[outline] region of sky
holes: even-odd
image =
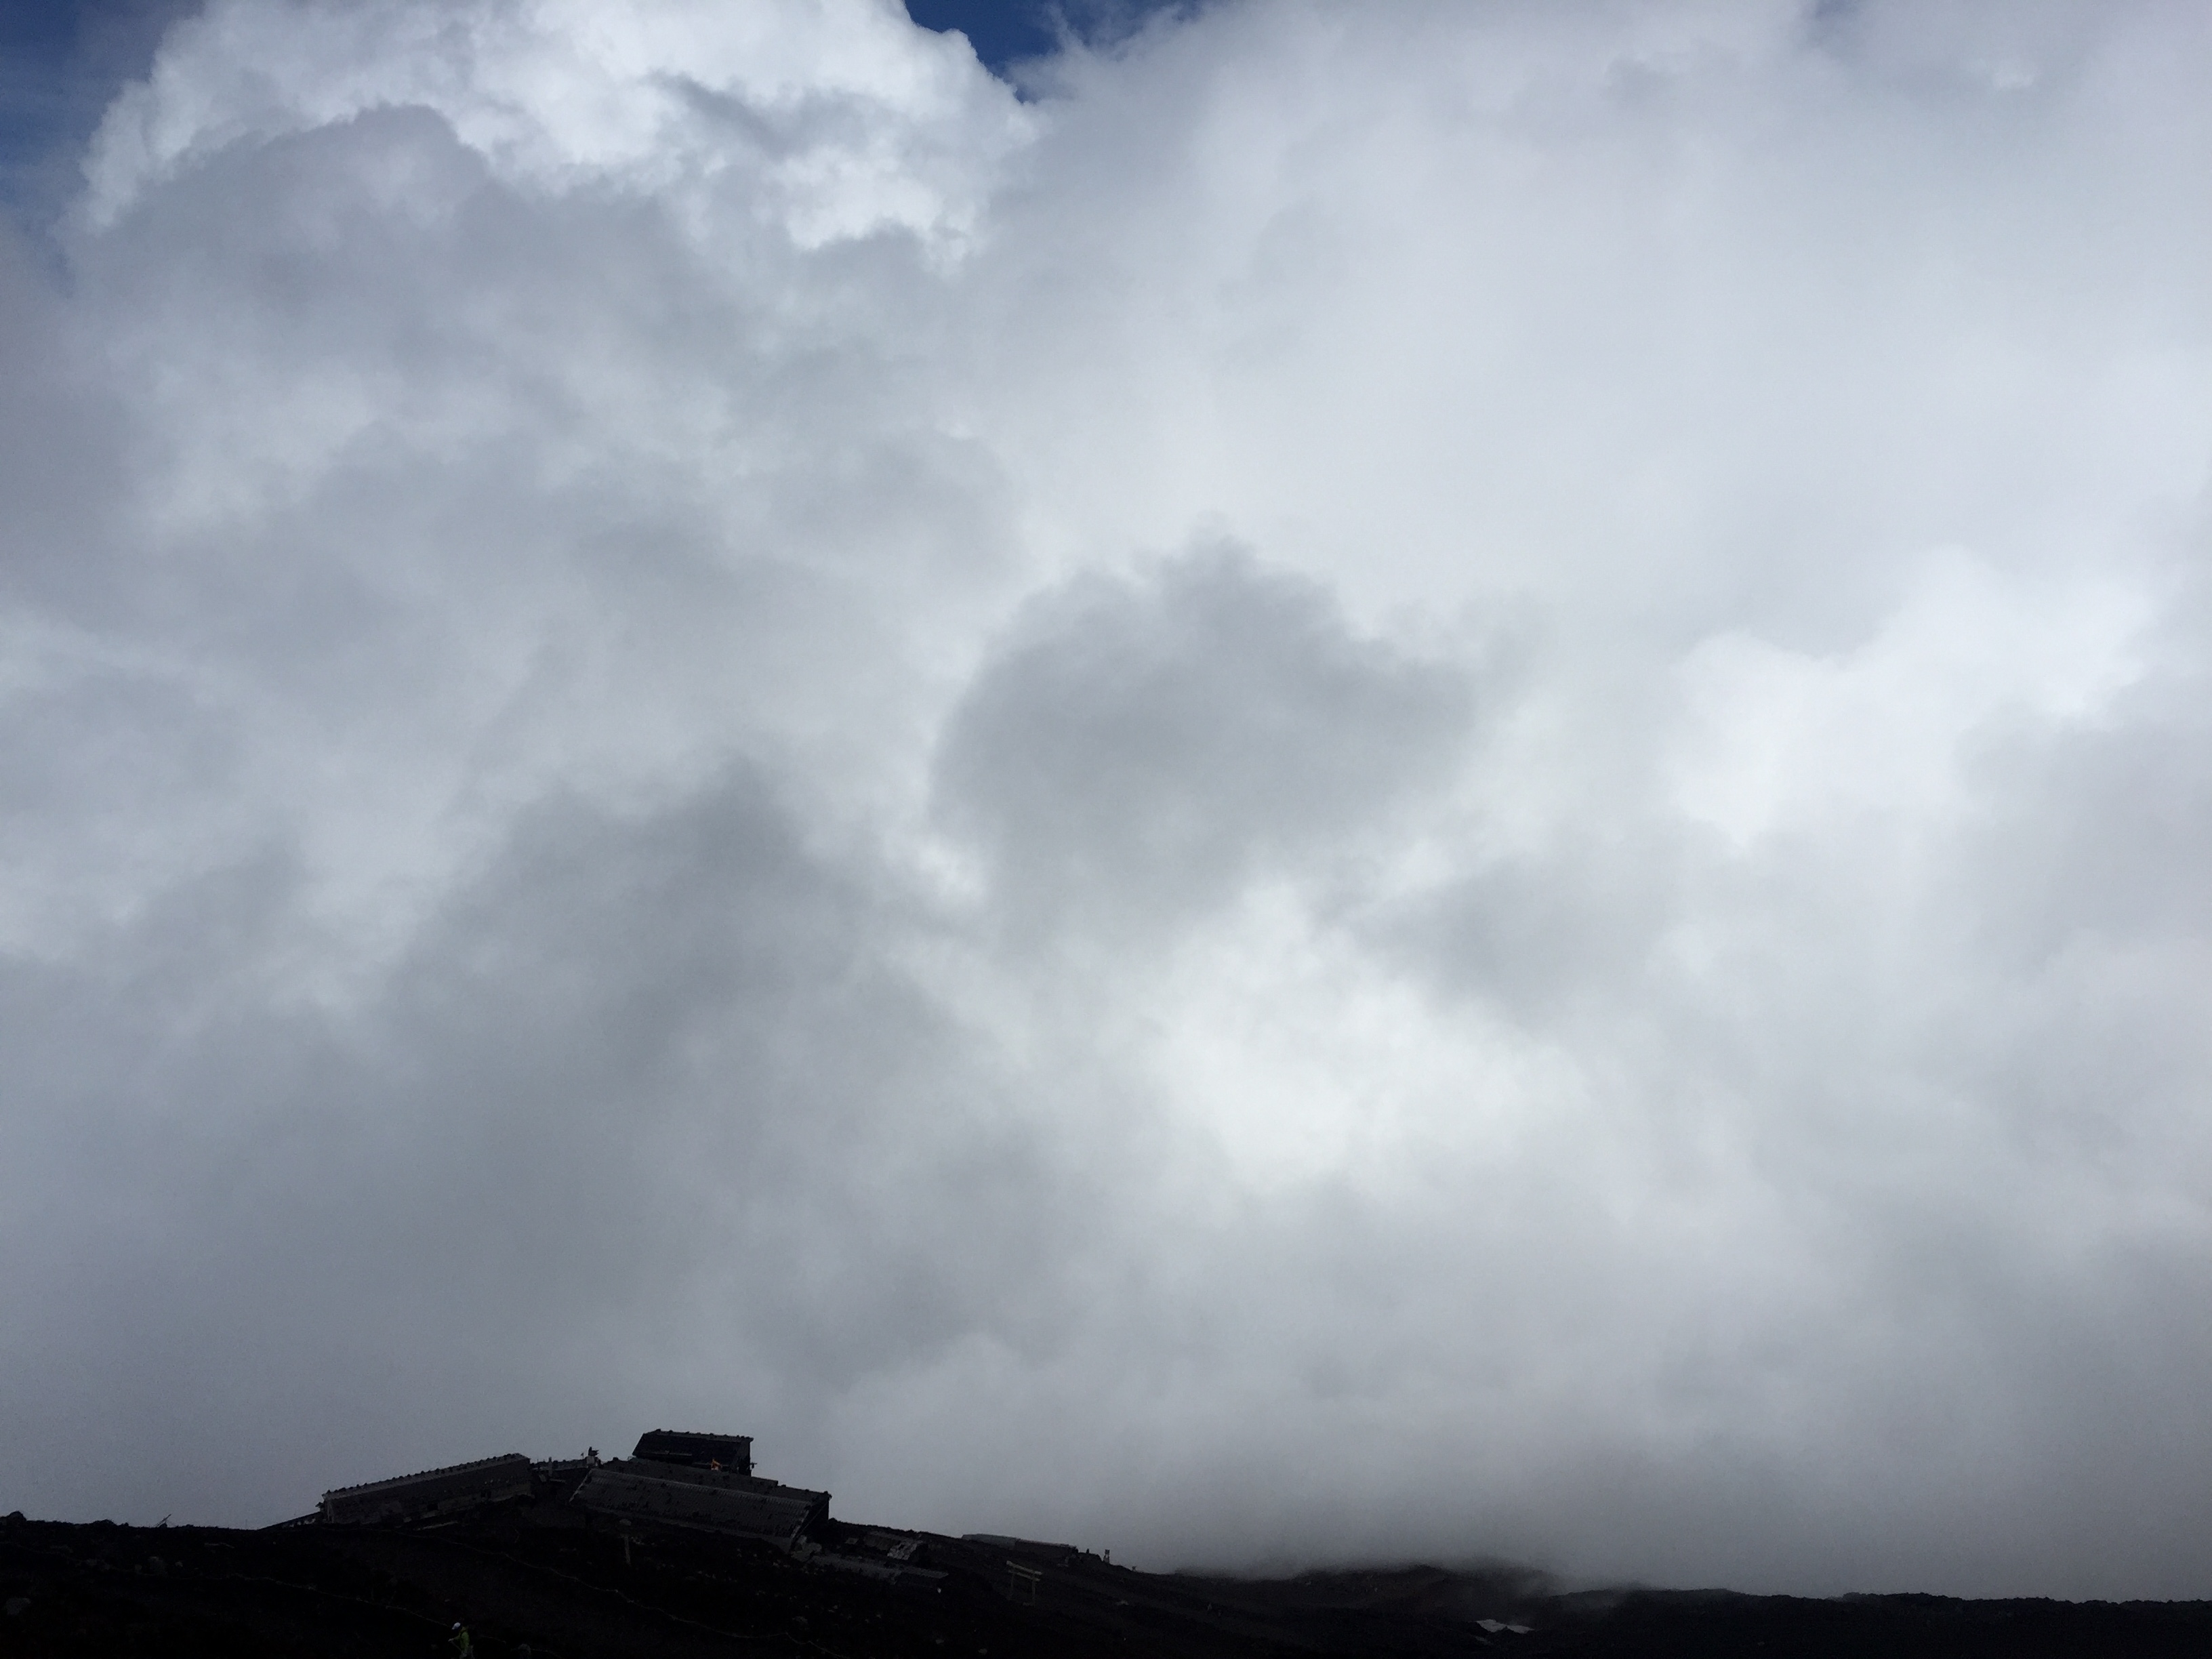
[[[1103,8],[1028,36],[884,0],[221,0],[81,14],[74,33],[9,34],[0,345],[0,1510],[256,1525],[308,1510],[324,1488],[481,1455],[617,1449],[655,1425],[752,1433],[761,1468],[878,1522],[1061,1538],[1150,1567],[1513,1559],[1584,1582],[2081,1596],[2212,1596],[2212,11],[2190,3],[1744,0]]]

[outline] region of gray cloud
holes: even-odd
[[[757,781],[737,776],[667,811],[626,820],[560,800],[532,810],[485,873],[455,893],[362,1006],[280,1009],[287,916],[297,902],[297,873],[281,855],[190,883],[67,975],[17,968],[7,999],[15,1088],[39,1106],[38,1184],[10,1185],[17,1248],[69,1267],[16,1311],[27,1347],[59,1350],[40,1408],[75,1426],[65,1444],[96,1443],[100,1420],[173,1419],[177,1437],[140,1446],[130,1469],[78,1470],[147,1502],[179,1480],[203,1480],[229,1501],[358,1414],[322,1457],[417,1456],[409,1439],[599,1432],[586,1408],[730,1411],[776,1399],[803,1425],[822,1378],[865,1374],[1040,1303],[1085,1205],[1080,1183],[1020,1124],[989,1121],[995,1081],[918,990],[882,957],[885,918],[848,877],[807,855]],[[658,1358],[690,1340],[709,1342],[743,1387],[658,1375]],[[609,1401],[610,1366],[639,1396]],[[231,1468],[218,1449],[260,1441]],[[433,1425],[417,1414],[434,1398],[451,1416]]]
[[[1013,907],[1121,911],[1134,904],[1186,918],[1231,896],[1264,869],[1352,849],[1359,831],[1452,777],[1472,708],[1469,678],[1455,665],[1405,659],[1378,641],[1353,639],[1322,589],[1260,569],[1249,557],[1227,550],[1189,556],[1165,565],[1145,588],[1093,576],[1031,603],[1011,640],[985,665],[948,721],[938,786],[948,817],[986,850]]]
[[[562,8],[234,3],[179,27],[95,137],[71,213],[0,247],[0,1399],[12,1424],[0,1508],[256,1522],[404,1463],[616,1441],[662,1419],[749,1429],[771,1471],[832,1486],[842,1513],[1079,1538],[1157,1564],[1504,1553],[1575,1574],[1793,1588],[2202,1595],[2208,1243],[2205,459],[2212,447],[2203,24],[2172,8],[1216,6],[1038,67],[1032,104],[887,5],[592,8],[592,45]]]

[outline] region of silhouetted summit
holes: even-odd
[[[489,1659],[639,1659],[765,1652],[888,1659],[892,1656],[1167,1656],[1169,1659],[1267,1659],[1271,1656],[1944,1656],[1948,1659],[2103,1655],[2191,1656],[2212,1650],[2212,1603],[1975,1602],[1921,1595],[1808,1599],[1642,1589],[1561,1594],[1526,1568],[1364,1567],[1269,1579],[1139,1572],[1078,1546],[981,1532],[960,1537],[834,1519],[829,1494],[755,1476],[747,1437],[652,1431],[626,1459],[496,1456],[331,1489],[313,1511],[258,1532],[33,1522],[16,1512],[0,1525],[0,1659],[17,1655],[422,1656],[459,1650]]]

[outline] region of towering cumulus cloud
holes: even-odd
[[[107,110],[69,214],[0,249],[0,1312],[5,1504],[55,1515],[272,1520],[331,1485],[502,1449],[568,1449],[662,1422],[733,1427],[856,1516],[1076,1538],[1157,1564],[1512,1555],[1576,1575],[1765,1587],[2206,1595],[2212,1483],[2212,13],[2182,4],[1216,4],[1024,68],[1025,97],[887,0],[215,0]]]

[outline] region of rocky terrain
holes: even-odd
[[[458,1620],[483,1659],[775,1655],[955,1659],[955,1656],[1881,1656],[2201,1655],[2212,1651],[2212,1604],[1966,1601],[1919,1595],[1811,1599],[1651,1590],[1555,1595],[1528,1575],[1415,1567],[1261,1580],[1139,1572],[1063,1547],[1010,1540],[958,1539],[826,1522],[825,1549],[842,1553],[843,1569],[714,1534],[613,1526],[566,1503],[526,1498],[425,1527],[292,1526],[260,1531],[64,1524],[9,1516],[0,1526],[0,1655],[358,1656],[363,1659],[447,1654]],[[915,1572],[877,1577],[850,1566],[875,1551],[915,1566]]]

